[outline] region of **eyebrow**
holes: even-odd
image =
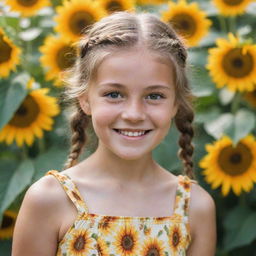
[[[159,88],[163,89],[167,89],[169,90],[172,89],[168,86],[162,85],[150,85],[152,86],[148,86],[148,87],[144,89],[146,90],[161,89]],[[126,87],[126,86],[123,85],[118,83],[103,83],[99,85],[102,86],[110,86],[115,88],[122,89]]]

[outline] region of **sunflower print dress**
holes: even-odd
[[[188,212],[190,196],[191,180],[186,176],[179,175],[174,209],[173,215],[165,217],[144,217],[122,216],[112,216],[89,213],[88,209],[76,185],[67,174],[62,174],[56,170],[50,170],[44,175],[52,175],[57,178],[67,195],[77,208],[78,214],[76,219],[73,224],[68,230],[58,245],[57,256],[182,256],[186,255],[186,251],[191,241],[191,237],[189,231]]]

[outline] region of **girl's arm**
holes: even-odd
[[[58,236],[58,232],[60,220],[56,220],[59,215],[60,203],[56,189],[57,185],[53,177],[43,177],[32,185],[27,191],[24,198],[15,224],[12,247],[12,256],[52,256],[56,255]]]
[[[216,240],[216,227],[215,206],[214,202],[210,195],[201,187],[193,183],[191,191],[191,198],[189,214],[189,219],[192,241],[187,253],[187,256],[215,256]]]

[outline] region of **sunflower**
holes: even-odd
[[[12,237],[15,224],[16,219],[17,217],[17,213],[13,211],[8,210],[6,211],[5,211],[3,215],[3,219],[2,223],[0,227],[0,239],[8,239]]]
[[[253,91],[244,93],[243,96],[244,99],[248,102],[249,102],[250,105],[256,108],[256,87]]]
[[[139,255],[144,256],[149,256],[154,255],[161,256],[165,256],[164,250],[164,246],[163,241],[160,240],[156,238],[148,238],[144,243],[142,247],[141,251]]]
[[[184,248],[185,242],[184,237],[183,239],[182,231],[179,225],[177,224],[173,224],[175,225],[172,225],[169,231],[169,243],[171,248],[174,253],[174,255],[178,252],[180,248]]]
[[[12,11],[18,11],[23,16],[32,16],[36,14],[38,10],[39,10],[42,8],[50,5],[50,1],[48,0],[6,0],[6,4],[10,6]]]
[[[42,138],[43,134],[43,130],[48,130],[48,131],[52,129],[53,121],[52,117],[57,115],[60,111],[57,102],[56,98],[46,95],[50,89],[47,88],[33,90],[28,94],[20,106],[6,126],[0,131],[0,142],[5,141],[9,145],[15,140],[18,146],[22,146],[25,142],[30,147],[34,141],[35,137]]]
[[[117,217],[113,216],[104,216],[100,221],[98,226],[100,231],[103,235],[108,235],[106,234],[112,233],[116,226],[116,223]]]
[[[92,248],[93,250],[93,245],[94,239],[90,237],[90,234],[88,230],[80,229],[75,229],[70,233],[72,237],[71,238],[68,242],[68,253],[69,251],[70,255],[79,256],[88,255],[89,252]]]
[[[197,3],[193,3],[187,4],[185,0],[181,0],[177,3],[169,2],[169,6],[168,10],[164,11],[162,14],[162,20],[171,24],[176,31],[183,37],[184,37],[185,41],[188,46],[196,46],[199,42],[208,32],[211,22],[210,20],[206,18],[206,14],[201,10],[199,8]]]
[[[215,5],[219,10],[222,15],[227,16],[233,16],[237,15],[242,14],[244,13],[246,8],[248,5],[248,4],[252,2],[252,0],[213,0],[213,2]]]
[[[169,0],[137,0],[137,2],[136,0],[137,4],[142,5],[156,5],[165,3]]]
[[[99,255],[102,256],[107,256],[111,255],[109,253],[108,247],[106,243],[102,238],[98,237],[97,240],[97,250]]]
[[[57,16],[54,18],[57,23],[55,30],[60,33],[63,37],[68,38],[73,41],[78,40],[86,27],[90,25],[107,15],[107,14],[101,5],[98,4],[98,2],[89,0],[72,0],[68,1],[66,0],[63,5],[56,8],[57,12]]]
[[[138,249],[139,245],[138,240],[138,234],[137,230],[133,227],[131,223],[127,223],[125,222],[124,224],[117,233],[116,237],[115,235],[115,240],[113,243],[113,244],[116,249],[116,254],[118,255],[127,256],[138,255]]]
[[[42,64],[47,70],[46,76],[46,80],[50,80],[55,79],[55,85],[57,86],[61,85],[61,79],[62,71],[66,70],[66,69],[71,67],[74,64],[76,55],[76,51],[75,47],[71,44],[71,42],[66,40],[63,38],[56,37],[52,36],[48,36],[45,40],[43,45],[39,48],[40,52],[43,54],[40,58],[40,61]]]
[[[7,77],[9,74],[11,70],[15,70],[16,65],[19,64],[20,60],[21,49],[14,45],[10,39],[5,35],[3,30],[0,27],[0,77]]]
[[[236,91],[252,91],[256,82],[256,46],[248,43],[240,43],[238,38],[233,35],[234,34],[228,33],[229,41],[225,39],[217,39],[216,43],[218,47],[216,48],[209,49],[208,63],[206,67],[210,72],[211,77],[216,84],[217,88],[220,88],[227,85],[229,90]]]
[[[135,4],[134,0],[98,0],[98,1],[103,7],[107,12],[109,14],[116,11],[123,11],[128,10],[133,11]]]
[[[204,168],[203,173],[207,182],[211,184],[212,188],[214,189],[221,185],[222,187],[222,193],[225,197],[229,192],[231,188],[237,196],[238,195],[241,194],[242,190],[247,192],[251,190],[253,186],[253,182],[256,182],[256,143],[255,138],[251,135],[249,135],[244,138],[240,140],[236,146],[233,146],[232,141],[229,137],[223,136],[220,140],[215,142],[213,145],[209,144],[206,145],[206,149],[208,153],[200,162],[199,164],[201,168]]]

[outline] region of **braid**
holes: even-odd
[[[182,160],[184,167],[184,172],[188,177],[193,178],[194,178],[193,167],[192,154],[193,156],[194,147],[192,143],[191,142],[194,135],[193,126],[192,128],[192,123],[194,116],[194,114],[192,110],[185,109],[179,108],[179,109],[175,117],[175,122],[176,126],[181,133],[179,140],[179,144],[181,148],[178,153],[179,158]]]
[[[86,141],[86,136],[85,129],[88,125],[89,121],[89,117],[85,114],[79,106],[77,110],[73,115],[71,118],[71,128],[72,132],[71,145],[71,149],[66,162],[64,166],[65,169],[69,168],[75,165],[79,156],[82,152],[82,148],[84,145]]]
[[[84,58],[88,51],[93,47],[101,45],[103,46],[104,45],[126,45],[134,36],[134,34],[126,32],[126,33],[122,31],[122,33],[116,33],[112,35],[96,36],[94,36],[81,42],[80,49],[81,47],[80,53],[80,57],[83,58]],[[135,42],[135,37],[134,40]]]

